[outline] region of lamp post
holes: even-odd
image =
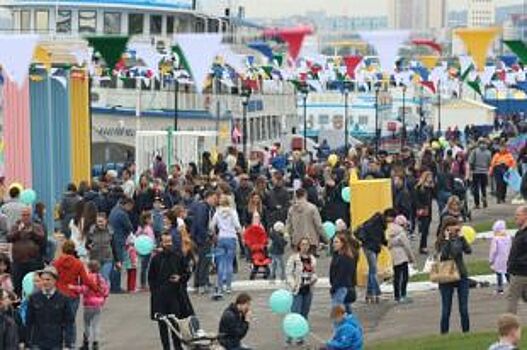
[[[344,114],[344,143],[345,157],[349,156],[348,155],[349,147],[349,140],[348,119],[348,104],[349,92],[350,82],[345,80],[343,88],[344,99],[345,105],[344,104],[345,109]]]
[[[304,152],[307,152],[307,100],[309,91],[308,90],[307,83],[303,83],[300,87],[300,92],[302,96],[303,102],[303,144]]]
[[[401,147],[402,149],[405,145],[406,141],[406,94],[406,86],[403,86],[402,93],[403,100],[402,101],[402,133],[401,137],[402,141],[401,143]]]
[[[438,129],[439,135],[440,137],[442,133],[441,116],[441,102],[442,104],[441,97],[441,82],[439,79],[438,84]]]
[[[244,162],[244,166],[247,172],[248,170],[247,147],[247,122],[248,106],[251,94],[251,89],[249,88],[243,87],[241,92],[243,112],[242,127],[242,134],[243,152],[245,160]]]
[[[375,148],[376,154],[378,153],[379,149],[379,129],[378,125],[379,111],[379,86],[376,86],[375,89]]]
[[[174,80],[174,131],[178,131],[178,103],[179,83],[177,77],[175,77]]]

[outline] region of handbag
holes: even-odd
[[[456,264],[454,260],[450,260],[440,261],[436,260],[431,266],[431,269],[429,275],[431,283],[432,282],[441,284],[446,283],[450,283],[457,282],[461,279],[459,271]]]

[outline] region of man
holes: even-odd
[[[42,289],[33,294],[29,298],[26,325],[29,331],[29,341],[33,349],[42,350],[61,350],[66,336],[66,325],[70,324],[74,322],[74,318],[69,307],[67,298],[57,291],[56,284],[58,277],[57,270],[53,267],[46,267],[40,274]]]
[[[12,186],[9,190],[9,195],[10,199],[7,203],[3,204],[0,211],[7,217],[7,226],[10,230],[16,222],[21,219],[22,210],[27,206],[21,202],[19,198],[20,194],[20,188]]]
[[[472,189],[474,197],[475,209],[480,209],[480,191],[482,196],[483,208],[487,208],[487,195],[486,190],[488,183],[488,175],[492,158],[491,152],[488,148],[485,139],[480,138],[478,142],[478,147],[471,152],[469,156],[469,160],[470,170],[472,174],[472,183],[473,187]]]
[[[518,301],[527,293],[527,206],[519,206],[515,213],[515,219],[518,230],[513,240],[508,261],[508,272],[510,276],[510,280],[509,291],[507,295],[508,303],[508,312],[515,314],[517,314]]]
[[[411,219],[412,211],[412,197],[405,184],[404,176],[400,175],[395,175],[393,178],[393,198],[394,208],[398,215],[403,215],[409,220]]]
[[[216,193],[212,191],[207,191],[203,200],[196,203],[191,207],[189,213],[191,220],[191,236],[197,248],[198,261],[195,270],[194,285],[198,292],[202,294],[206,293],[209,286],[209,279],[210,259],[208,255],[210,252],[211,244],[209,230],[209,224],[214,214],[214,211],[218,201],[218,197]]]
[[[521,341],[522,330],[520,320],[518,316],[511,314],[502,314],[498,319],[497,323],[498,327],[499,341],[490,346],[488,350],[518,350],[520,345]]]
[[[125,255],[125,250],[126,240],[128,236],[133,230],[133,226],[128,213],[132,212],[134,205],[134,201],[129,198],[124,198],[121,203],[116,205],[112,210],[109,217],[109,224],[113,231],[113,236],[112,243],[115,255],[114,258],[115,263],[111,275],[111,293],[121,293],[121,270]]]
[[[239,180],[239,185],[236,189],[234,193],[235,197],[236,209],[237,209],[238,217],[242,219],[247,217],[247,212],[248,202],[253,189],[248,175],[244,173],[240,175]],[[245,226],[251,224],[249,223],[241,222]]]
[[[60,208],[59,216],[61,220],[61,231],[69,240],[71,233],[69,227],[70,221],[75,217],[76,213],[77,205],[82,199],[80,195],[78,195],[76,185],[72,183],[68,184],[67,189],[63,196],[61,201]]]
[[[267,229],[269,233],[275,222],[286,222],[288,212],[290,205],[290,194],[286,188],[283,178],[283,174],[279,171],[276,171],[272,179],[273,183],[273,187],[267,191],[263,199],[263,203],[265,207],[264,213],[266,217],[265,221],[268,226]]]
[[[161,155],[157,155],[155,159],[154,167],[153,172],[153,176],[154,178],[158,178],[162,179],[166,184],[168,177],[168,173],[166,164],[163,161]]]
[[[302,188],[301,188],[296,191],[296,201],[289,210],[286,223],[287,231],[290,235],[293,246],[297,246],[302,239],[306,238],[310,241],[312,254],[315,254],[321,238],[325,240],[325,235],[320,214],[318,208],[307,201],[306,191]]]
[[[45,242],[44,230],[42,226],[32,221],[31,212],[31,207],[25,207],[22,212],[21,219],[15,223],[7,237],[7,241],[12,243],[12,256],[13,260],[12,273],[15,292],[18,296],[22,296],[22,281],[25,275],[30,272],[44,268],[43,262],[42,249]]]
[[[168,185],[164,195],[164,204],[165,204],[167,208],[171,209],[176,205],[180,204],[182,202],[182,198],[179,190],[178,183],[177,179],[170,179],[167,185]]]
[[[161,235],[161,242],[162,252],[154,256],[151,261],[148,273],[148,278],[151,294],[151,316],[154,321],[157,315],[163,315],[172,314],[181,320],[195,314],[186,290],[188,281],[190,277],[190,271],[182,256],[174,252],[172,248],[173,243],[171,234],[166,232]],[[168,327],[165,321],[158,320],[158,326],[162,344],[164,350],[170,350],[170,340]],[[176,335],[172,333],[172,341],[176,350],[182,349],[180,341]]]
[[[130,170],[126,169],[124,169],[122,175],[122,182],[123,180],[122,188],[125,195],[129,198],[133,198],[135,191],[135,184],[132,178],[131,179],[132,176]]]
[[[220,343],[226,350],[251,350],[240,342],[246,335],[249,329],[249,325],[251,312],[251,297],[246,293],[240,293],[237,297],[234,303],[230,305],[223,313],[219,325],[219,334],[221,334]]]
[[[363,330],[357,318],[352,314],[346,314],[345,306],[337,305],[331,310],[331,316],[334,326],[334,333],[332,339],[320,350],[359,350],[363,349]]]

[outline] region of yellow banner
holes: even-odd
[[[501,31],[501,29],[496,27],[490,27],[488,28],[460,28],[455,30],[454,33],[462,40],[469,55],[471,55],[478,71],[483,71],[486,64],[487,53],[488,53],[490,46],[497,36]]]
[[[420,60],[425,67],[429,70],[431,70],[436,67],[437,64],[440,58],[440,56],[437,56],[430,55],[426,56],[422,56],[421,55]]]

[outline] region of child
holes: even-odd
[[[411,248],[410,242],[407,236],[406,231],[408,224],[407,220],[404,216],[400,215],[396,217],[394,222],[388,225],[387,233],[388,245],[392,258],[392,262],[394,270],[393,282],[394,290],[394,298],[397,303],[406,303],[410,301],[406,295],[409,276],[409,271],[408,264],[414,262],[415,258]]]
[[[272,260],[271,269],[271,281],[275,280],[278,274],[277,273],[278,269],[280,272],[280,280],[285,282],[285,270],[284,257],[285,249],[287,242],[284,236],[285,228],[284,222],[277,221],[273,226],[273,228],[270,234],[271,244],[269,251],[270,256]]]
[[[85,285],[81,286],[70,286],[70,288],[75,288],[78,292],[83,294],[84,318],[84,326],[83,343],[81,350],[89,350],[89,341],[92,340],[92,349],[95,350],[99,349],[101,311],[109,295],[109,286],[105,279],[100,272],[100,265],[98,261],[92,260],[88,264],[89,276],[95,283],[98,287],[98,291],[95,292]]]
[[[498,325],[499,341],[489,347],[489,350],[512,350],[519,349],[520,342],[521,338],[521,329],[520,322],[518,316],[511,314],[502,314],[498,319]]]
[[[11,272],[11,263],[9,258],[6,254],[2,253],[0,253],[0,288],[10,293],[14,291],[12,282],[10,274]]]
[[[126,248],[125,260],[123,264],[127,271],[127,291],[130,293],[136,292],[137,269],[137,265],[138,255],[134,245],[136,237],[133,233],[130,233],[126,241],[125,250]]]
[[[511,237],[506,232],[506,224],[504,220],[499,220],[494,223],[493,228],[494,235],[490,245],[489,262],[493,271],[495,271],[497,278],[497,288],[496,292],[499,296],[503,294],[503,277],[509,279],[507,272],[507,263],[512,242]]]
[[[145,235],[151,238],[155,243],[155,236],[153,228],[153,220],[151,212],[143,212],[140,217],[140,225],[137,231],[137,238],[141,235]],[[142,291],[147,289],[146,285],[146,281],[148,265],[150,261],[151,254],[146,255],[140,255],[140,284]]]

